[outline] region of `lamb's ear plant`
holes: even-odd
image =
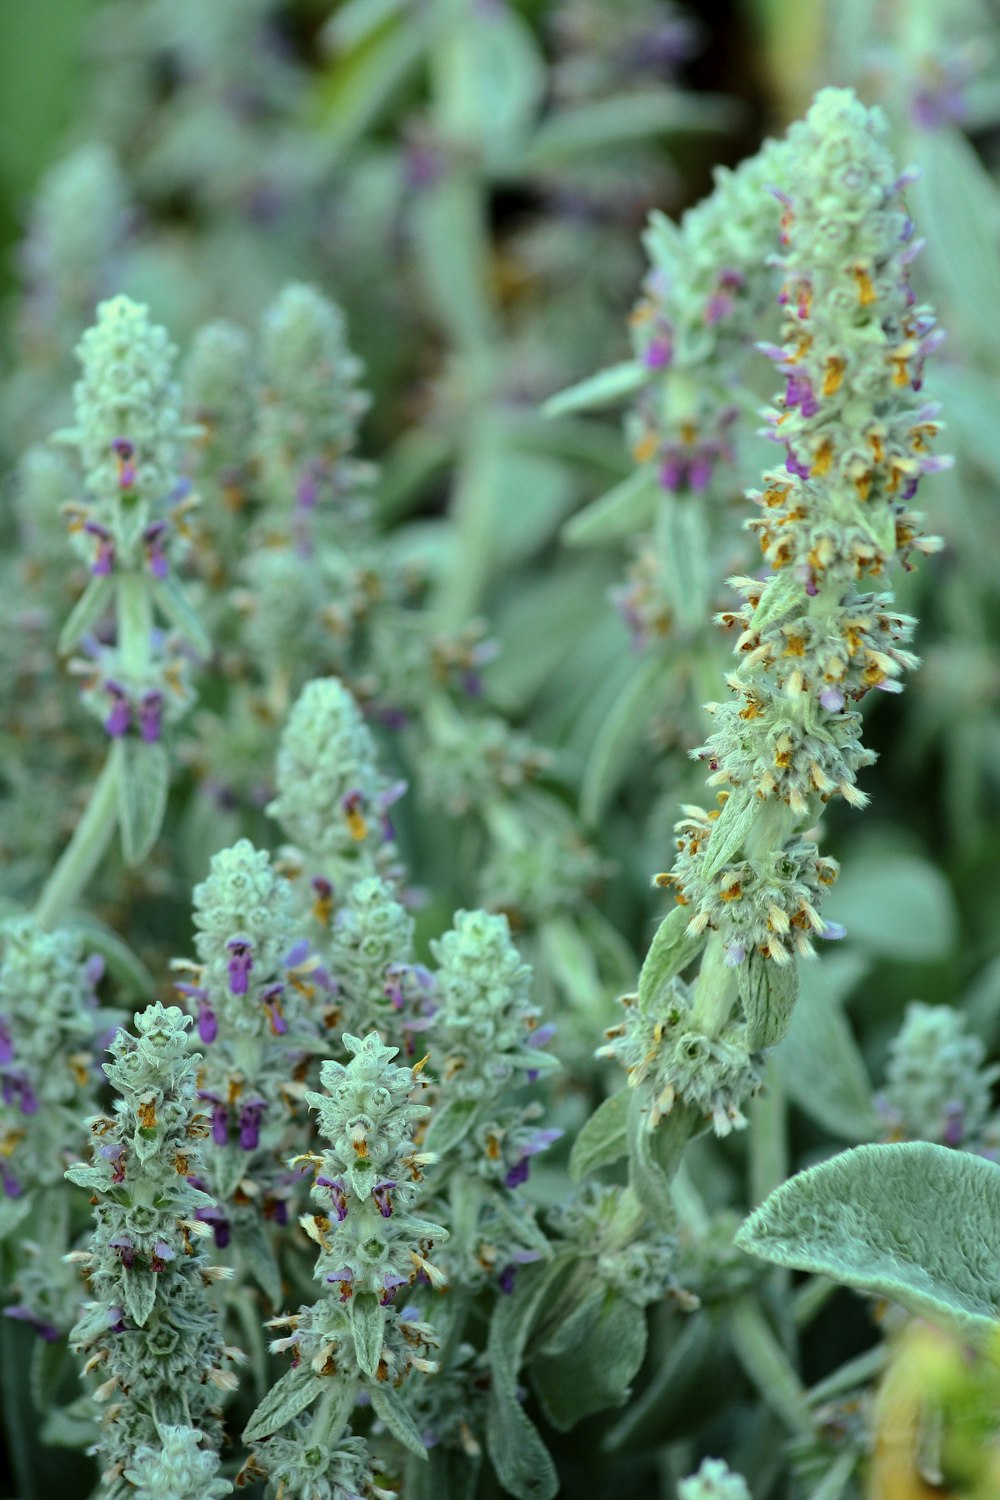
[[[757,624],[773,583],[763,592],[742,640],[751,657],[768,658],[776,623],[802,696],[808,675],[819,685],[830,728],[849,722],[844,699],[867,686],[892,687],[905,658],[899,648],[912,626],[889,612],[885,597],[858,598],[851,587],[852,575],[879,573],[896,551],[905,563],[914,550],[929,550],[907,505],[922,474],[942,461],[929,459],[925,442],[938,428],[936,409],[921,395],[923,358],[935,341],[931,312],[916,305],[905,270],[918,248],[884,144],[885,124],[877,112],[864,113],[848,96],[828,94],[791,134],[804,170],[788,182],[785,262],[789,341],[775,356],[788,368],[791,396],[776,435],[787,442],[788,474],[774,480],[762,499],[772,514],[759,522],[764,549],[788,564],[788,578],[803,574],[815,602],[809,613],[841,626],[848,648],[813,658],[814,628],[805,637],[772,615],[763,633]],[[778,1264],[818,1271],[862,1290],[888,1297],[978,1343],[996,1339],[996,1288],[989,1257],[1000,1226],[1000,1172],[994,1162],[930,1142],[863,1146],[799,1174],[769,1197],[741,1228],[738,1244]],[[797,509],[809,516],[817,492],[817,470],[837,506],[803,552],[788,521]],[[982,1088],[968,1099],[971,1055],[961,1068],[961,1088],[951,1090],[961,1114],[983,1115]],[[824,414],[830,386],[839,422],[824,421],[809,444],[809,408]],[[862,212],[849,215],[839,185],[861,194]],[[909,1047],[933,1019],[917,1013],[911,1017]],[[826,144],[817,133],[824,116],[841,122]],[[948,1122],[921,1120],[921,1126],[948,1140]],[[824,581],[840,577],[840,593],[826,604]],[[861,304],[851,329],[836,314]],[[856,748],[845,739],[838,753],[858,761]],[[905,1058],[899,1046],[893,1068],[901,1076]],[[826,779],[832,773],[818,756],[813,764]],[[853,775],[841,775],[839,789],[853,788]],[[923,1110],[910,1090],[905,1106]]]
[[[188,1050],[189,1020],[179,1009],[155,1004],[135,1016],[137,1037],[119,1030],[104,1069],[118,1096],[113,1115],[93,1119],[91,1162],[70,1167],[69,1181],[92,1192],[96,1223],[90,1247],[71,1256],[85,1270],[91,1295],[70,1335],[72,1347],[86,1358],[85,1371],[101,1376],[94,1396],[103,1410],[99,1448],[107,1500],[133,1494],[132,1469],[154,1494],[171,1493],[166,1475],[175,1464],[189,1477],[180,1492],[193,1500],[200,1480],[212,1481],[218,1461],[222,1396],[237,1385],[229,1363],[243,1355],[224,1345],[220,1321],[210,1296],[211,1283],[225,1273],[207,1264],[201,1242],[211,1231],[196,1213],[214,1201],[190,1181],[198,1176],[207,1121],[198,1108],[195,1087],[196,1056]]]
[[[71,665],[81,675],[83,704],[100,720],[109,742],[107,756],[81,820],[39,897],[35,915],[44,926],[57,923],[83,892],[118,825],[126,863],[137,864],[148,854],[160,831],[169,788],[170,760],[163,742],[164,730],[184,715],[192,696],[187,679],[190,655],[209,653],[204,631],[175,570],[187,547],[187,515],[193,500],[180,469],[182,427],[173,367],[174,351],[163,328],[151,322],[147,309],[122,296],[100,304],[96,321],[79,343],[82,374],[75,388],[75,425],[56,436],[79,452],[86,498],[66,504],[71,536],[89,565],[90,579],[62,629],[59,652],[82,651]]]

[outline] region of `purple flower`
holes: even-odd
[[[206,998],[198,996],[198,1012],[197,1027],[200,1040],[207,1045],[213,1043],[218,1033],[218,1023],[216,1015]]]
[[[0,1015],[0,1064],[10,1063],[14,1055],[14,1048],[8,1018]]]
[[[228,963],[228,970],[230,990],[234,996],[244,995],[248,992],[249,982],[249,974],[253,966],[253,945],[249,938],[241,934],[227,941],[227,948],[231,956]]]
[[[838,712],[844,707],[845,697],[842,689],[834,685],[828,685],[820,695],[820,704],[830,712]]]
[[[147,744],[159,742],[162,730],[162,714],[163,694],[154,689],[144,693],[139,705],[139,726],[142,739]]]
[[[84,525],[84,531],[98,539],[98,546],[94,561],[91,566],[91,574],[99,576],[106,576],[111,573],[115,559],[115,547],[112,535],[104,526],[94,520],[88,520]]]
[[[316,1185],[328,1188],[331,1194],[332,1204],[336,1213],[338,1221],[342,1222],[346,1218],[348,1210],[348,1200],[343,1182],[338,1180],[331,1180],[323,1176],[317,1176]]]
[[[47,1342],[54,1342],[61,1337],[60,1330],[42,1318],[25,1304],[15,1304],[4,1309],[4,1315],[10,1318],[27,1323]]]
[[[0,1160],[0,1175],[5,1196],[12,1198],[19,1197],[23,1190],[21,1183],[10,1171],[4,1161]]]
[[[131,725],[132,715],[131,707],[121,685],[110,680],[105,683],[105,690],[112,699],[112,706],[104,722],[105,730],[110,737],[120,737],[127,733]]]
[[[200,1221],[210,1224],[213,1231],[215,1245],[219,1249],[225,1249],[230,1242],[231,1236],[230,1224],[228,1219],[218,1206],[213,1204],[208,1206],[200,1207],[196,1210],[195,1217]]]
[[[390,1218],[393,1210],[392,1206],[391,1193],[397,1186],[396,1181],[386,1181],[376,1185],[372,1190],[372,1195],[383,1218]]]
[[[668,335],[658,335],[651,340],[644,353],[643,361],[648,369],[655,370],[666,368],[671,362],[673,353],[671,341]]]
[[[123,437],[113,440],[111,447],[119,459],[118,477],[119,487],[124,490],[130,489],[134,485],[137,475],[137,470],[134,461],[134,448],[132,442]]]
[[[383,1277],[383,1294],[381,1299],[381,1306],[387,1306],[391,1304],[398,1289],[402,1286],[407,1285],[407,1279],[387,1272]],[[409,1307],[402,1312],[401,1317],[405,1318],[410,1311]],[[417,1315],[415,1308],[410,1317]]]
[[[150,569],[154,577],[162,580],[169,572],[167,556],[162,546],[169,526],[165,520],[158,520],[146,528],[143,533],[143,542],[145,546]]]
[[[241,1109],[239,1120],[239,1144],[244,1151],[256,1150],[259,1144],[260,1121],[267,1107],[266,1102],[262,1100],[250,1100]]]
[[[134,1244],[129,1236],[120,1234],[108,1241],[109,1247],[117,1252],[120,1262],[124,1269],[129,1270],[134,1269],[135,1253]]]

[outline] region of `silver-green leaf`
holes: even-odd
[[[737,1246],[775,1264],[822,1274],[858,1290],[887,1298],[975,1344],[995,1335],[1000,1316],[1000,1166],[988,1160],[925,1142],[861,1146],[801,1173],[777,1189],[745,1222],[736,1236]]]

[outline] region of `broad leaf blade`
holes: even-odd
[[[996,1255],[1000,1239],[1000,1167],[991,1161],[925,1142],[861,1146],[799,1174],[776,1190],[745,1222],[736,1236],[737,1246],[776,1264],[826,1275],[857,1290],[885,1297],[974,1343],[995,1335],[1000,1317],[1000,1271]]]
[[[623,1090],[605,1099],[583,1125],[575,1138],[571,1152],[569,1168],[571,1179],[578,1182],[601,1167],[611,1164],[628,1153],[628,1094]]]
[[[315,1374],[308,1365],[302,1365],[281,1376],[252,1414],[243,1434],[243,1441],[249,1443],[274,1433],[307,1408],[325,1388],[323,1379]]]
[[[118,805],[123,854],[127,864],[135,865],[141,862],[153,847],[159,834],[166,808],[170,776],[170,765],[166,750],[160,743],[149,744],[127,736],[118,741]]]

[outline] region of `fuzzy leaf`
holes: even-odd
[[[700,1131],[702,1122],[694,1106],[676,1103],[670,1115],[653,1130],[648,1129],[648,1114],[643,1108],[648,1102],[640,1088],[630,1090],[628,1128],[629,1150],[633,1185],[653,1220],[662,1228],[674,1230],[676,1219],[670,1184],[677,1167],[679,1156],[689,1139]]]
[[[266,1228],[256,1216],[248,1216],[247,1222],[241,1226],[239,1244],[241,1256],[245,1261],[250,1273],[273,1307],[280,1307],[282,1298],[282,1285],[280,1268]]]
[[[657,502],[662,493],[652,467],[644,466],[636,469],[630,476],[590,503],[564,523],[560,538],[569,546],[604,545],[610,541],[628,538],[648,528],[653,519]]]
[[[698,630],[708,613],[710,589],[713,580],[710,543],[704,504],[697,497],[680,497],[665,491],[658,506],[654,536],[664,587],[673,613],[687,630]]]
[[[324,1388],[324,1380],[313,1372],[309,1365],[301,1365],[282,1375],[253,1412],[243,1432],[243,1441],[249,1443],[273,1434],[312,1404]]]
[[[859,1291],[886,1297],[975,1344],[996,1336],[1000,1312],[1000,1286],[996,1250],[1000,1237],[1000,1166],[988,1160],[927,1142],[858,1147],[797,1175],[774,1192],[745,1222],[735,1237],[740,1248],[779,1265],[824,1274]]]
[[[581,816],[586,824],[593,827],[599,822],[608,804],[627,774],[643,736],[654,715],[663,705],[654,689],[664,676],[663,661],[654,653],[642,658],[626,681],[618,697],[607,713],[596,736],[584,773],[580,796]]]
[[[731,859],[738,853],[750,829],[758,817],[760,806],[752,789],[742,787],[733,791],[727,799],[713,828],[702,864],[702,879],[709,880]]]
[[[203,661],[207,661],[212,653],[211,639],[183,584],[172,573],[164,578],[154,578],[152,586],[153,597],[165,616]]]
[[[0,1198],[0,1241],[13,1234],[32,1210],[33,1205],[31,1196],[27,1195],[15,1198],[7,1197]]]
[[[567,1431],[587,1415],[623,1404],[628,1397],[630,1384],[640,1368],[646,1347],[646,1318],[642,1309],[611,1290],[586,1302],[561,1330],[563,1349],[543,1353],[532,1363],[532,1378],[548,1417],[557,1430]]]
[[[649,89],[642,92],[613,96],[563,108],[549,117],[535,135],[523,164],[526,171],[549,170],[602,150],[611,151],[628,142],[653,138],[657,135],[727,129],[735,119],[732,103],[717,96],[699,95],[664,89]]]
[[[775,1052],[773,1062],[779,1067],[783,1083],[792,1100],[806,1115],[835,1136],[854,1142],[869,1139],[879,1131],[880,1123],[871,1103],[872,1088],[867,1069],[840,1003],[840,995],[848,992],[865,968],[865,960],[854,954],[836,954],[801,967],[799,996],[792,1013],[789,1030]]]
[[[127,864],[136,865],[144,859],[155,843],[161,828],[166,808],[170,777],[169,759],[163,744],[147,744],[130,736],[116,740],[118,808],[124,858]]]
[[[427,1150],[443,1155],[453,1150],[466,1135],[471,1127],[478,1107],[477,1101],[451,1099],[435,1112],[428,1130],[424,1145]]]
[[[145,1326],[154,1306],[157,1292],[157,1278],[156,1273],[138,1267],[123,1272],[120,1283],[125,1310],[132,1321],[140,1328]]]
[[[780,966],[752,951],[740,969],[739,995],[746,1017],[747,1045],[751,1052],[774,1046],[785,1036],[791,1023],[793,1009],[799,992],[799,966],[796,960]]]
[[[389,1431],[415,1456],[426,1459],[427,1451],[411,1415],[397,1391],[391,1387],[383,1384],[373,1384],[368,1387],[373,1409]]]
[[[92,576],[65,623],[59,637],[57,649],[59,655],[66,655],[74,648],[84,634],[94,626],[111,604],[114,596],[114,580],[109,576]]]
[[[616,403],[639,389],[651,379],[649,373],[637,361],[627,361],[599,372],[549,398],[541,408],[543,417],[551,418]]]
[[[506,1388],[492,1391],[487,1418],[486,1434],[488,1451],[501,1487],[518,1500],[553,1500],[559,1491],[559,1481],[553,1461],[537,1429],[523,1411],[515,1396]]]
[[[962,330],[963,338],[990,356],[991,338],[983,310],[996,306],[1000,297],[1000,194],[972,144],[955,125],[920,133],[919,144],[920,177],[907,189],[915,220],[927,236],[926,256],[937,286]]]
[[[702,935],[690,935],[687,930],[690,919],[689,911],[678,905],[661,921],[645,959],[639,976],[638,993],[640,1008],[645,1011],[656,1005],[668,985],[695,957],[704,940]]]
[[[864,839],[861,854],[848,861],[829,904],[832,917],[846,925],[852,941],[874,955],[900,961],[921,962],[945,958],[955,943],[957,928],[954,901],[947,881],[939,869],[920,856],[901,851],[883,851]]]
[[[351,1299],[350,1308],[355,1350],[359,1366],[365,1374],[374,1379],[381,1355],[385,1322],[385,1310],[381,1305],[378,1297],[373,1292],[359,1292]]]
[[[618,1160],[628,1152],[628,1099],[626,1089],[622,1090],[604,1100],[582,1126],[575,1139],[571,1151],[569,1167],[571,1179],[578,1182],[600,1168]]]
[[[560,1487],[555,1467],[539,1433],[521,1407],[517,1397],[518,1375],[524,1350],[537,1314],[551,1290],[564,1281],[567,1265],[566,1256],[545,1266],[524,1268],[512,1294],[498,1303],[490,1328],[488,1350],[492,1377],[486,1428],[487,1450],[501,1486],[519,1500],[553,1500]]]
[[[672,1320],[673,1338],[651,1380],[606,1435],[602,1446],[606,1452],[619,1452],[624,1449],[639,1452],[693,1435],[727,1403],[739,1381],[738,1367],[734,1358],[726,1321],[716,1309],[700,1309],[693,1313],[677,1314]]]

